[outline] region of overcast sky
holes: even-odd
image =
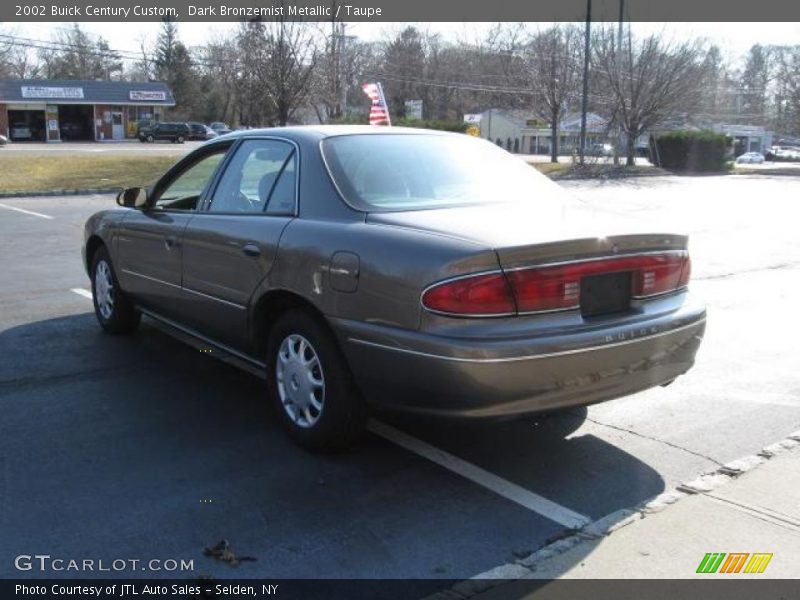
[[[800,44],[800,23],[633,23],[634,31],[643,34],[662,32],[675,39],[684,39],[690,37],[703,37],[718,45],[732,58],[741,57],[754,43],[769,44]],[[450,39],[471,39],[482,36],[495,23],[348,23],[348,33],[367,40],[374,40],[388,37],[408,24],[433,32],[437,32]],[[160,23],[107,22],[79,23],[84,30],[105,37],[112,48],[125,51],[138,51],[140,37],[144,36],[155,39]],[[236,23],[189,23],[178,23],[180,39],[190,46],[202,45],[216,33],[223,33],[236,27]],[[66,27],[68,23],[17,23],[5,25],[5,30],[27,37],[47,40],[54,29]],[[549,24],[531,24],[531,26],[546,26]]]

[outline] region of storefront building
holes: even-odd
[[[173,94],[162,82],[131,82],[76,80],[34,80],[0,79],[0,133],[15,142],[104,141],[122,140],[136,137],[139,122],[163,120],[164,109],[175,105]]]

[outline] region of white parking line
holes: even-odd
[[[447,469],[497,494],[568,528],[577,529],[588,524],[593,520],[586,516],[575,512],[563,506],[502,478],[418,439],[381,422],[371,419],[367,427],[370,431]]]
[[[52,220],[54,217],[40,213],[19,208],[0,203],[0,207],[26,214]]]
[[[82,288],[72,288],[71,291],[78,295],[88,299],[91,300],[93,299],[92,294],[90,291]]]

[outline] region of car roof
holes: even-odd
[[[463,135],[437,130],[400,127],[393,127],[362,125],[309,125],[305,126],[294,126],[254,129],[235,131],[221,137],[225,139],[241,137],[283,136],[293,139],[306,139],[312,141],[337,136],[375,134],[417,135],[421,134],[446,136]]]

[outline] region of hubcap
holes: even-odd
[[[284,339],[279,348],[276,363],[276,376],[278,393],[284,410],[295,424],[304,428],[313,427],[319,419],[323,409],[325,393],[324,376],[319,358],[315,349],[302,335],[292,334]]]
[[[114,291],[113,282],[109,265],[106,261],[100,261],[97,266],[95,274],[95,295],[97,306],[102,317],[107,320],[111,318],[114,307]]]

